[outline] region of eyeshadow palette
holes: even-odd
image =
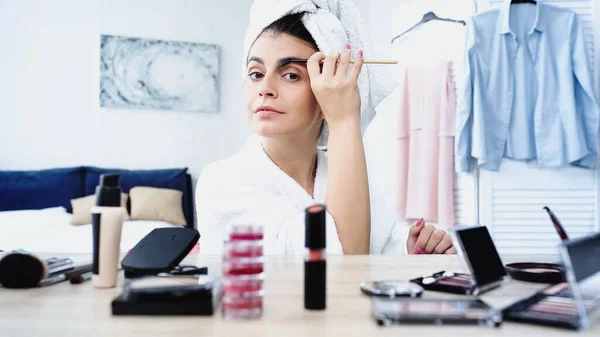
[[[500,311],[489,306],[484,302],[478,299],[424,299],[404,297],[389,298],[383,297],[373,297],[372,304],[372,315],[378,325],[385,326],[411,324],[424,324],[447,325],[459,324],[462,325],[475,325],[493,327],[499,327],[502,322],[502,315]]]
[[[410,281],[420,285],[427,290],[437,291],[450,293],[470,295],[476,291],[477,285],[472,276],[468,274],[448,272],[449,271],[440,271],[429,276],[416,278],[411,280]]]
[[[488,230],[486,226],[466,226],[453,229],[453,240],[454,244],[464,257],[464,260],[471,274],[457,273],[445,271],[438,272],[430,276],[416,278],[410,281],[421,285],[424,289],[429,290],[468,295],[477,295],[498,287],[502,285],[506,280],[508,276]]]
[[[580,329],[580,320],[576,304],[567,282],[551,286],[539,292],[504,309],[503,313],[505,320],[510,321],[522,322],[574,329]]]
[[[503,310],[505,320],[541,325],[559,327],[577,330],[587,329],[598,317],[600,306],[600,232],[576,239],[565,240],[559,244],[559,250],[565,270],[566,281],[546,288],[525,299],[511,305]]]

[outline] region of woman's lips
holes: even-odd
[[[282,113],[273,108],[269,107],[262,107],[262,106],[257,109],[256,108],[255,114],[256,114],[260,117],[271,117],[279,115],[283,114]]]
[[[281,115],[282,114],[276,111],[268,110],[259,110],[255,113],[260,117],[271,117],[279,115]]]

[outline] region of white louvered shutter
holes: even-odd
[[[598,230],[598,171],[571,167],[554,170],[538,169],[534,163],[517,162],[504,159],[499,172],[491,172],[483,170],[479,172],[479,222],[489,227],[500,254],[557,254],[557,246],[559,238],[542,206],[548,206],[554,211],[563,224],[568,235],[574,238]],[[576,12],[583,23],[592,68],[598,67],[594,63],[594,23],[599,21],[594,12],[594,3],[599,1],[543,1],[557,6],[566,7]],[[482,11],[502,5],[502,0],[482,0],[477,2],[477,11]]]

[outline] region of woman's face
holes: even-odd
[[[250,128],[258,135],[271,138],[306,136],[314,135],[315,141],[319,134],[322,119],[320,109],[311,88],[306,64],[292,63],[285,65],[279,64],[284,60],[291,57],[308,59],[316,51],[303,41],[287,34],[281,34],[275,35],[269,32],[264,32],[255,42],[249,53],[245,83],[245,103],[247,116]]]

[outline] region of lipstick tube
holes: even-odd
[[[304,307],[308,310],[325,310],[326,306],[326,256],[325,252],[326,244],[326,209],[324,205],[316,204],[305,209],[305,245],[306,249],[304,265]]]

